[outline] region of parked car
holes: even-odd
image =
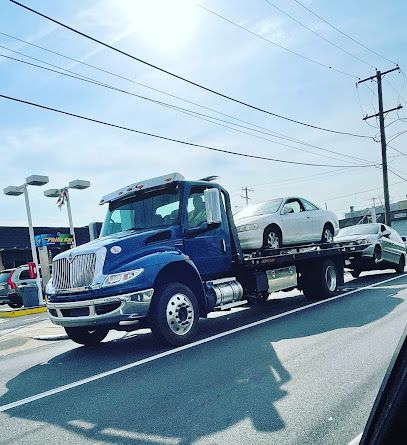
[[[0,272],[0,304],[7,304],[10,302],[9,295],[11,289],[10,282],[10,280],[9,282],[11,276],[14,271],[14,269],[7,269]]]
[[[404,243],[406,250],[407,252],[407,236],[401,236],[401,238]]]
[[[21,265],[14,269],[10,269],[9,272],[7,282],[8,286],[6,299],[5,303],[8,303],[10,307],[14,308],[18,308],[23,306],[23,301],[21,289],[24,287],[30,286],[37,287],[36,279],[30,278],[28,265]],[[40,277],[41,275],[41,269],[40,271]]]
[[[379,269],[393,268],[399,273],[403,272],[405,267],[406,253],[405,245],[397,231],[383,224],[377,223],[363,224],[347,227],[340,230],[338,235],[334,240],[340,242],[346,242],[353,241],[358,244],[367,244],[367,246],[363,251],[362,256],[356,258],[350,259],[348,265],[351,270],[352,276],[357,277],[360,275],[361,271]]]
[[[247,250],[265,247],[277,249],[283,246],[298,244],[304,244],[322,241],[328,243],[333,242],[334,236],[339,232],[339,225],[338,218],[333,212],[321,209],[306,199],[297,197],[285,197],[249,206],[237,212],[234,216],[238,234],[242,249]]]

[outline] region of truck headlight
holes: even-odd
[[[104,282],[103,286],[108,286],[120,284],[125,283],[135,278],[141,274],[141,273],[145,270],[141,268],[139,269],[123,272],[112,274],[107,275]]]
[[[257,230],[258,228],[258,224],[247,224],[245,225],[244,225],[237,227],[237,232],[242,232],[246,231]]]

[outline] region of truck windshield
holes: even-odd
[[[130,198],[115,202],[110,203],[109,208],[101,232],[101,237],[129,230],[143,230],[157,228],[167,227],[178,223],[180,201],[179,196],[179,186],[152,191],[140,192]]]
[[[379,233],[379,229],[380,225],[376,224],[362,224],[360,225],[352,226],[344,228],[340,230],[338,236],[360,235],[377,234]]]
[[[276,213],[281,205],[282,199],[274,199],[276,200],[269,201],[262,203],[249,206],[243,209],[236,213],[235,218],[236,219],[244,218],[254,216],[266,214]]]

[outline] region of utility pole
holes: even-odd
[[[385,224],[391,226],[390,202],[389,195],[388,177],[387,158],[387,151],[384,120],[384,114],[393,111],[401,109],[403,105],[399,104],[397,107],[384,111],[383,108],[382,85],[382,78],[384,75],[397,70],[400,72],[399,65],[394,68],[383,72],[376,70],[376,75],[370,77],[357,82],[358,85],[366,81],[376,79],[377,81],[378,92],[379,112],[373,115],[365,116],[363,120],[369,119],[373,117],[379,117],[380,127],[381,141],[382,163],[383,182],[385,206]]]
[[[248,195],[249,192],[253,192],[255,190],[251,189],[250,189],[246,186],[247,187],[242,187],[242,191],[246,192],[245,193],[244,196],[241,196],[245,201],[246,208],[249,204],[249,201],[250,199]]]

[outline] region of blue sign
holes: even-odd
[[[65,246],[73,244],[73,236],[70,234],[64,234],[58,233],[56,234],[47,234],[35,235],[35,243],[36,247],[40,247],[51,246],[58,247]]]

